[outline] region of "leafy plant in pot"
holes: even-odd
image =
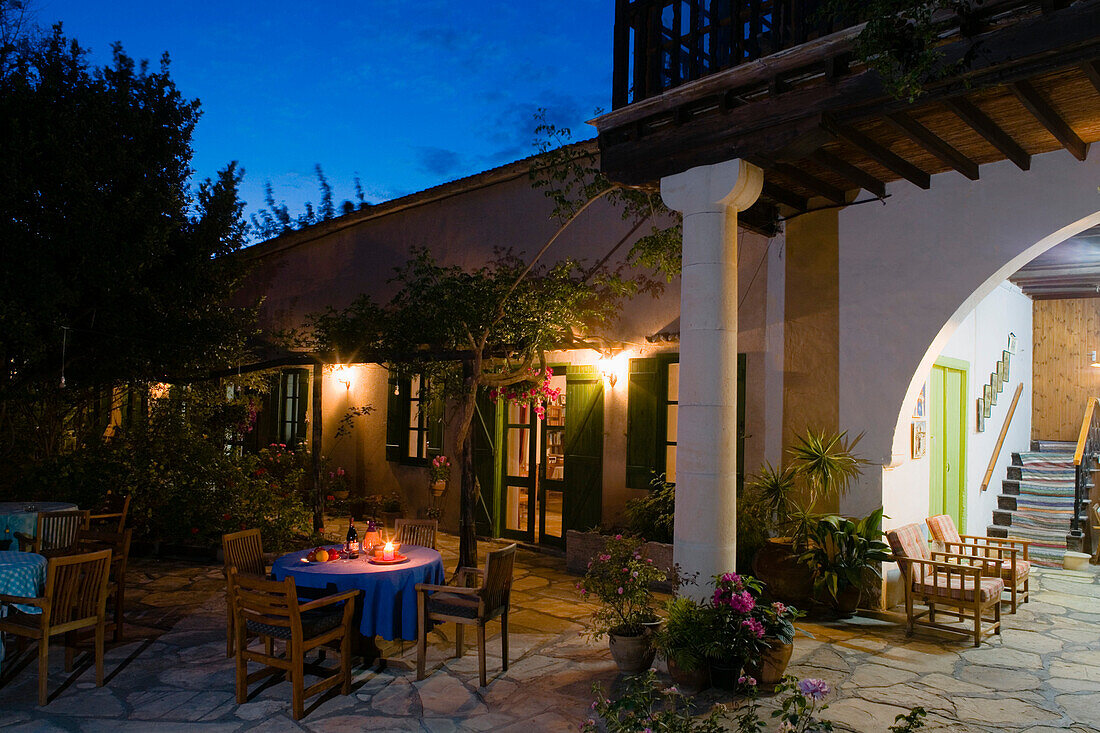
[[[708,609],[710,617],[710,641],[706,653],[710,662],[711,682],[718,689],[731,690],[736,688],[743,668],[753,665],[763,648],[765,631],[763,624],[753,615],[764,584],[750,576],[742,576],[735,573],[727,573],[713,578],[714,592]]]
[[[806,613],[777,601],[770,604],[758,603],[753,614],[760,622],[764,629],[764,645],[755,663],[746,667],[746,673],[756,679],[759,687],[768,691],[774,691],[782,681],[784,673],[792,655],[795,632],[794,621]]]
[[[815,592],[829,602],[841,616],[850,616],[858,606],[861,596],[861,585],[865,574],[869,572],[882,577],[876,563],[890,560],[892,556],[889,546],[881,541],[881,525],[883,513],[880,507],[866,517],[855,521],[834,515],[821,517],[810,533],[810,544],[799,559],[813,571]]]
[[[665,603],[665,618],[663,626],[654,636],[654,646],[666,661],[669,674],[674,682],[682,689],[697,691],[704,689],[709,685],[709,669],[707,653],[713,639],[712,623],[714,616],[707,607],[688,597],[674,597]]]
[[[637,674],[649,668],[653,661],[656,651],[653,645],[653,628],[658,620],[650,584],[665,580],[665,574],[641,553],[642,539],[616,535],[608,539],[603,550],[590,561],[584,579],[578,583],[582,598],[597,600],[600,605],[589,623],[588,633],[595,641],[608,636],[611,653],[623,674]]]
[[[815,432],[811,430],[797,437],[795,445],[788,449],[790,460],[784,468],[776,469],[766,463],[759,473],[752,477],[746,487],[746,504],[757,507],[770,538],[757,553],[753,563],[753,573],[767,582],[770,595],[787,603],[808,604],[812,597],[813,578],[808,568],[798,562],[800,557],[808,548],[810,532],[817,522],[816,508],[820,503],[837,499],[845,494],[852,481],[861,475],[865,460],[855,455],[854,451],[862,436],[849,440],[846,433]]]

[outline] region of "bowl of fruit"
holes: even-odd
[[[341,551],[337,548],[333,548],[317,547],[310,551],[303,559],[307,563],[319,563],[332,562],[340,559],[341,555]]]

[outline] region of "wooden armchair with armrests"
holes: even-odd
[[[398,542],[402,545],[416,545],[436,549],[436,536],[439,522],[435,519],[414,520],[413,519],[395,519],[395,531]]]
[[[111,493],[105,499],[102,505],[97,509],[89,514],[88,521],[88,526],[94,530],[120,533],[124,531],[131,500],[130,495],[123,495]]]
[[[131,528],[120,532],[91,529],[81,529],[77,535],[76,546],[79,552],[90,552],[107,549],[112,552],[108,589],[109,602],[113,600],[113,620],[107,624],[113,631],[113,642],[120,642],[123,636],[124,608],[127,565],[133,529]]]
[[[63,511],[42,512],[37,515],[36,533],[33,537],[20,532],[13,533],[19,542],[20,551],[37,553],[47,557],[53,557],[70,554],[75,550],[77,533],[88,525],[89,512],[85,510],[61,510]]]
[[[222,535],[223,561],[223,572],[228,581],[230,569],[234,567],[239,575],[262,579],[268,578],[263,554],[261,532],[257,529],[250,529]],[[235,614],[232,606],[233,598],[227,585],[226,604],[227,616],[226,639],[227,647],[226,656],[232,658],[234,651],[235,630],[234,632]]]
[[[986,576],[1001,577],[1010,593],[1011,613],[1016,613],[1018,604],[1029,600],[1029,581],[1030,569],[1029,552],[1030,542],[1024,540],[968,535],[960,535],[950,515],[938,515],[925,520],[933,539],[942,544],[945,552],[999,560],[1000,564],[986,564],[983,571]]]
[[[456,657],[463,655],[463,625],[476,625],[479,657],[479,686],[486,687],[486,649],[485,628],[487,621],[500,617],[501,623],[502,666],[505,672],[508,668],[508,617],[513,570],[517,545],[512,545],[488,553],[484,572],[473,568],[460,568],[457,575],[459,586],[443,586],[417,583],[418,634],[417,649],[417,680],[425,677],[426,640],[429,621],[456,622]],[[471,587],[471,581],[475,581],[475,587]]]

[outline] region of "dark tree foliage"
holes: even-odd
[[[110,66],[91,68],[85,51],[57,25],[50,34],[16,38],[4,45],[0,70],[0,242],[4,264],[0,271],[0,459],[6,465],[48,457],[59,451],[62,435],[81,444],[79,417],[116,385],[185,380],[239,363],[247,341],[255,332],[255,312],[224,306],[242,276],[239,261],[230,255],[242,246],[246,232],[237,191],[242,172],[234,162],[193,189],[190,185],[191,135],[199,115],[199,101],[183,98],[170,77],[167,55],[155,70],[144,61],[136,63],[116,44]],[[0,5],[1,25],[8,27],[13,5]]]
[[[315,172],[317,177],[321,203],[315,208],[312,202],[305,202],[303,212],[296,216],[292,216],[287,205],[276,201],[273,187],[270,181],[265,182],[264,207],[251,216],[251,236],[259,242],[315,224],[330,220],[369,206],[359,176],[354,177],[356,202],[346,199],[338,206],[334,203],[334,191],[320,164],[315,164]]]

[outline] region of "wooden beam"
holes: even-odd
[[[944,104],[961,119],[1002,153],[1022,170],[1027,171],[1030,167],[1030,155],[990,118],[965,97],[957,97],[944,100]]]
[[[870,174],[840,158],[824,150],[818,150],[811,155],[810,159],[866,190],[873,195],[880,198],[885,197],[885,184]]]
[[[961,174],[971,180],[979,180],[979,168],[976,163],[906,113],[899,111],[886,115],[886,119],[894,126],[903,132],[929,152]]]
[[[765,167],[776,173],[813,192],[826,198],[835,203],[841,204],[846,203],[844,192],[840,189],[792,165],[781,163],[775,163]]]
[[[868,136],[853,127],[839,123],[827,116],[823,118],[823,125],[834,134],[859,148],[870,157],[894,173],[904,178],[919,187],[926,190],[930,188],[930,175],[902,158]]]
[[[1098,93],[1100,93],[1100,61],[1092,60],[1082,64],[1081,68]]]
[[[778,203],[783,204],[793,209],[800,211],[805,211],[808,207],[808,203],[807,199],[776,184],[766,179],[764,180],[762,191],[762,195]]]
[[[1021,80],[1010,85],[1012,91],[1027,110],[1075,157],[1082,162],[1086,159],[1089,147],[1074,131],[1064,119],[1030,82]]]

